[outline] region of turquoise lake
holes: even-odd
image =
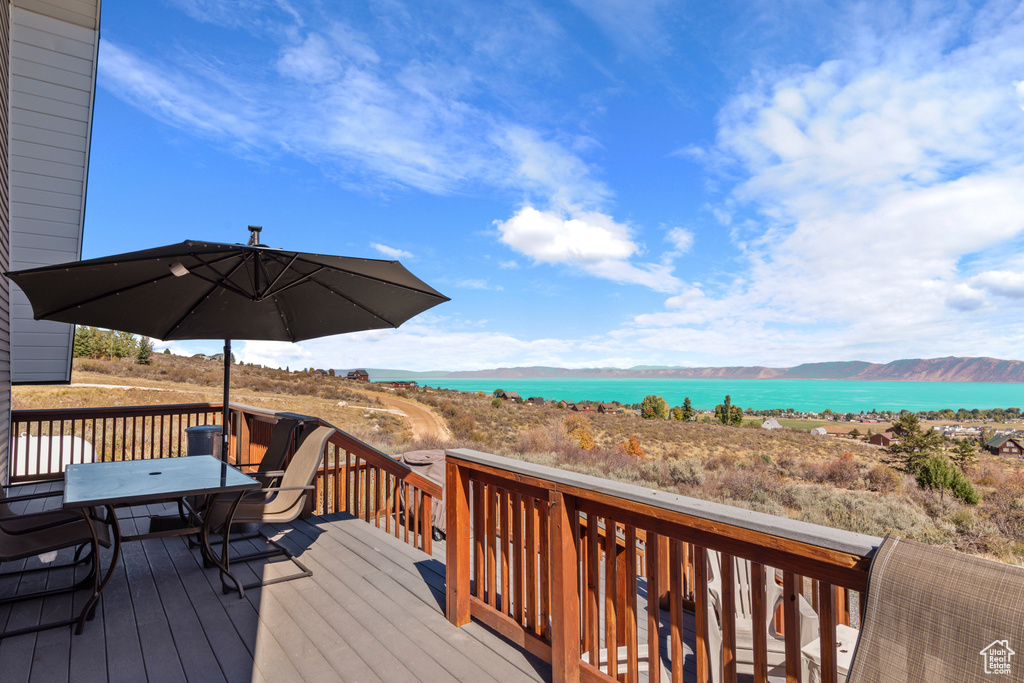
[[[431,379],[418,379],[419,385],[490,393],[498,388],[519,393],[523,398],[539,396],[549,400],[618,402],[626,404],[639,403],[648,394],[661,395],[671,406],[682,405],[685,397],[690,398],[694,408],[708,410],[721,403],[728,393],[734,405],[753,409],[790,408],[799,411],[819,412],[827,408],[840,412],[857,412],[877,410],[925,410],[1024,407],[1024,383],[970,383],[797,380],[643,379]],[[391,378],[372,375],[372,381],[383,381]]]

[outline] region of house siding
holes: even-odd
[[[10,5],[5,2],[0,2],[0,156],[0,227],[0,271],[8,270],[9,260],[10,236],[8,175],[9,89]],[[11,407],[10,316],[10,295],[8,278],[0,277],[0,486],[8,485]]]
[[[10,222],[10,269],[24,269],[80,259],[84,218],[98,42],[99,8],[97,0],[15,0],[10,15],[10,148],[9,152]],[[68,324],[34,320],[31,307],[23,293],[14,285],[10,294],[10,328],[14,383],[69,382],[74,327]]]

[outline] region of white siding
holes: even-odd
[[[11,13],[10,81],[10,269],[30,268],[80,259],[98,39],[99,0],[15,0]],[[34,320],[26,296],[14,285],[10,295],[12,379],[14,383],[64,382],[69,381],[73,325]]]

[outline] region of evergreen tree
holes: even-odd
[[[940,495],[940,500],[944,500],[944,492],[948,488],[955,497],[970,505],[976,505],[980,499],[971,483],[960,470],[953,466],[945,456],[938,454],[929,457],[921,463],[916,474],[916,481],[921,488],[939,489]]]
[[[950,458],[962,473],[972,464],[977,460],[977,449],[972,443],[965,439],[961,439],[956,442],[951,451]]]
[[[691,401],[689,397],[685,397],[682,409],[683,416],[682,417],[683,421],[690,421],[694,419],[695,413],[692,407]]]
[[[904,410],[897,421],[893,423],[893,431],[898,440],[891,444],[886,450],[890,456],[889,463],[894,467],[910,474],[916,474],[924,462],[931,456],[939,451],[942,438],[940,434],[934,430],[923,431],[916,415]]]
[[[147,337],[140,337],[137,344],[137,348],[135,356],[135,361],[137,364],[146,365],[150,364],[153,347],[152,341]]]

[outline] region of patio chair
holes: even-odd
[[[260,481],[264,488],[269,488],[275,485],[284,474],[284,467],[294,439],[296,444],[301,443],[306,431],[311,430],[316,427],[301,419],[289,417],[282,417],[274,426],[267,449],[256,471],[248,474]]]
[[[734,593],[736,637],[735,656],[738,673],[753,673],[753,623],[751,562],[742,558],[734,557]],[[723,680],[722,646],[723,642],[721,626],[722,610],[721,556],[719,552],[709,549],[706,553],[708,569],[708,596],[711,609],[707,610],[712,682],[719,683]],[[783,603],[783,589],[775,579],[775,569],[767,568],[765,585],[766,595],[767,660],[769,672],[785,664],[785,643],[783,635],[777,632],[774,616],[778,607]],[[818,637],[818,616],[808,601],[801,594],[799,598],[798,623],[794,627],[799,634],[801,648]],[[786,623],[787,632],[792,627]]]
[[[110,521],[93,508],[85,511],[92,519],[92,525],[83,517],[83,513],[55,509],[31,513],[16,513],[7,504],[61,495],[60,491],[3,498],[0,504],[0,565],[70,548],[75,549],[71,562],[54,565],[45,562],[43,566],[0,573],[0,580],[16,576],[77,566],[86,562],[90,563],[89,573],[80,580],[67,584],[0,597],[0,605],[58,595],[97,585],[100,568],[99,547],[109,548],[111,544]],[[84,621],[93,617],[94,601],[87,601],[79,614],[71,618],[0,632],[0,639],[78,623],[80,631]]]
[[[246,493],[239,502],[230,519],[230,525],[255,523],[259,524],[291,522],[301,514],[308,494],[313,488],[312,483],[323,457],[324,450],[335,429],[329,426],[320,426],[303,432],[301,441],[277,485]],[[284,547],[261,533],[232,539],[228,521],[231,511],[231,501],[218,500],[204,513],[210,516],[211,532],[222,535],[222,552],[218,559],[224,571],[228,571],[231,563],[241,563],[284,556],[299,568],[299,573],[239,586],[241,596],[246,589],[287,581],[312,575],[311,571]],[[227,549],[232,540],[250,539],[260,537],[275,548],[270,550],[248,554],[232,558]],[[208,547],[204,550],[212,555],[212,548]],[[224,586],[225,593],[230,589]]]

